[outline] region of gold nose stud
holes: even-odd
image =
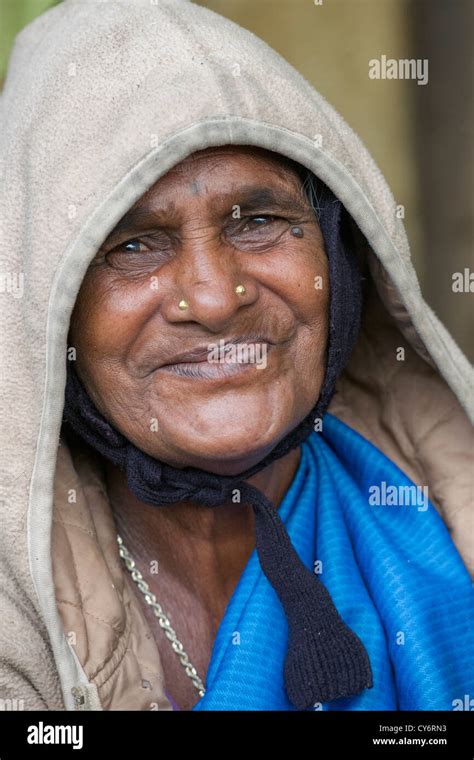
[[[182,299],[178,304],[178,308],[183,311],[187,310],[189,308],[189,304],[186,300]],[[246,289],[244,285],[240,284],[235,287],[235,292],[239,295],[244,295],[246,291]]]

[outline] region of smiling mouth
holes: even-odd
[[[239,377],[261,369],[263,365],[257,361],[243,361],[239,360],[235,361],[225,359],[217,361],[212,361],[207,358],[200,360],[177,362],[173,364],[163,365],[157,369],[179,377],[198,380],[208,380],[221,381]],[[265,359],[275,345],[269,343],[265,345]]]

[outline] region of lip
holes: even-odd
[[[209,345],[213,345],[213,341],[208,341],[208,343],[197,346],[190,350],[179,353],[173,356],[164,364],[158,368],[162,369],[180,364],[186,364],[206,362],[207,363],[209,355]],[[214,340],[214,345],[223,343],[227,347],[242,344],[252,345],[259,343],[265,343],[269,349],[273,343],[264,336],[256,335],[251,335],[239,338],[226,339],[222,338]]]
[[[234,362],[219,361],[213,362],[209,361],[209,351],[207,345],[205,348],[200,346],[190,352],[182,353],[168,363],[157,368],[158,371],[163,371],[185,380],[220,381],[236,380],[247,375],[251,372],[260,371],[256,362]],[[245,340],[236,340],[224,342],[226,346],[229,345],[265,343],[267,356],[276,345],[266,340],[258,340],[246,338]]]

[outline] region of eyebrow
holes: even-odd
[[[275,188],[248,186],[243,186],[238,191],[231,194],[234,199],[234,205],[239,205],[241,211],[246,212],[258,209],[278,209],[298,214],[308,213],[309,207],[309,203],[304,197],[302,191],[298,195],[282,188]]]
[[[109,234],[107,240],[114,238],[124,233],[133,233],[146,228],[159,224],[163,224],[165,210],[161,211],[152,207],[142,206],[141,207],[133,208],[128,211]]]
[[[226,207],[226,215],[232,206],[239,206],[241,213],[245,214],[259,210],[276,210],[288,212],[294,215],[300,216],[310,211],[310,204],[305,198],[303,192],[298,195],[282,188],[272,188],[261,186],[250,185],[239,187],[220,195],[220,204]],[[108,236],[107,241],[123,234],[132,234],[142,230],[156,226],[164,226],[179,215],[174,204],[170,204],[170,206],[162,208],[147,206],[141,206],[130,209],[122,218]]]

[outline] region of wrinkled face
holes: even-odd
[[[94,403],[108,421],[141,450],[176,467],[192,466],[223,475],[236,475],[259,461],[310,412],[318,397],[325,371],[329,297],[328,267],[321,232],[294,170],[264,150],[234,146],[200,150],[172,169],[141,197],[109,236],[86,272],[71,319],[70,342],[77,350],[77,371]]]

